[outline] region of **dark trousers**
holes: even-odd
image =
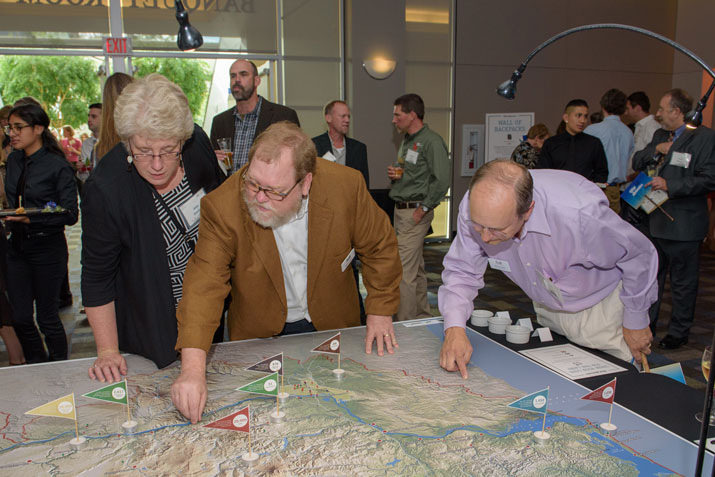
[[[299,321],[290,323],[286,323],[282,331],[279,335],[287,335],[298,334],[317,331],[313,324],[305,319]]]
[[[64,233],[57,233],[49,236],[29,237],[22,241],[21,247],[14,244],[8,249],[8,293],[14,312],[13,318],[14,326],[28,363],[35,363],[47,361],[49,356],[45,351],[42,339],[34,322],[33,303],[36,310],[38,325],[45,339],[50,360],[54,361],[68,359],[68,348],[66,334],[58,313],[60,288],[67,268],[67,247]]]
[[[672,298],[672,313],[668,333],[677,338],[687,337],[694,318],[694,313],[698,287],[699,259],[699,248],[702,241],[677,241],[655,238],[651,238],[657,250],[659,259],[658,272],[658,299],[651,307],[649,311],[652,330],[657,322],[666,277],[669,272]]]

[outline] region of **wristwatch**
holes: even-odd
[[[421,203],[420,207],[422,211],[426,213],[430,211],[431,209],[428,207],[422,204]]]

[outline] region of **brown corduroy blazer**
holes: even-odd
[[[278,335],[284,327],[287,311],[285,289],[279,254],[272,230],[263,228],[251,219],[241,195],[243,173],[239,171],[201,201],[201,217],[198,243],[186,269],[182,299],[177,310],[178,331],[177,350],[184,348],[209,349],[214,331],[218,325],[225,297],[231,292],[232,300],[228,315],[229,339],[237,340]],[[309,195],[308,218],[308,277],[307,291],[308,309],[313,323],[317,330],[333,329],[359,325],[359,304],[352,270],[349,264],[343,271],[341,265],[353,247],[361,260],[364,282],[368,294],[365,304],[366,314],[393,315],[399,306],[399,286],[402,272],[395,233],[386,215],[372,199],[359,171],[318,158]]]

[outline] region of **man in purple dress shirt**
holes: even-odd
[[[599,349],[625,360],[640,360],[641,352],[649,355],[652,338],[647,310],[657,297],[657,253],[649,240],[610,209],[607,198],[597,186],[580,175],[567,171],[545,170],[529,170],[511,161],[493,161],[481,167],[472,178],[469,189],[459,207],[458,232],[444,260],[443,284],[438,293],[440,311],[444,318],[445,338],[440,355],[440,365],[448,371],[459,371],[465,379],[472,349],[465,332],[465,324],[473,309],[473,301],[484,284],[483,276],[487,265],[500,270],[520,287],[533,301],[539,323],[584,346]]]

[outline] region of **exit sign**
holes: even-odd
[[[112,56],[124,56],[128,55],[132,53],[131,39],[126,37],[107,37],[103,39],[103,50],[105,55]]]

